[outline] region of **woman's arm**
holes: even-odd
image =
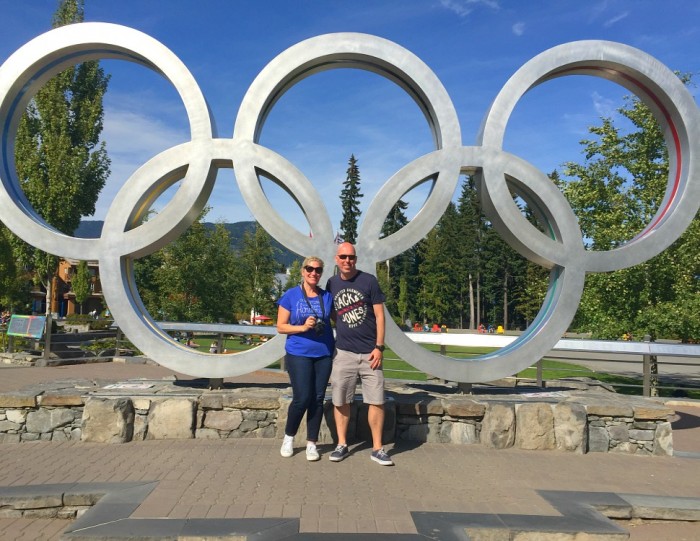
[[[303,325],[293,325],[289,324],[291,312],[280,305],[278,308],[277,327],[278,334],[293,334],[305,332],[314,328],[315,322],[315,318],[311,316],[307,318]]]

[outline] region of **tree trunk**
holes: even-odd
[[[481,306],[480,283],[480,275],[481,274],[477,273],[477,278],[476,283],[477,287],[476,292],[476,327],[478,328],[481,323]]]
[[[473,281],[471,273],[469,276],[469,304],[470,308],[469,329],[473,331],[476,327],[475,322],[475,313],[474,294]]]
[[[508,273],[506,272],[504,276],[503,287],[503,326],[504,332],[508,327]]]
[[[659,393],[658,384],[659,384],[657,356],[653,354],[650,358],[650,397],[658,397]]]

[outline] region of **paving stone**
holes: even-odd
[[[225,407],[240,409],[251,409],[278,410],[280,407],[279,399],[280,393],[262,390],[254,390],[250,389],[244,393],[235,391],[222,396],[222,406]]]
[[[16,391],[9,393],[0,393],[0,408],[19,408],[28,407],[32,408],[37,406],[37,396],[42,392],[26,391]]]
[[[82,406],[85,400],[82,394],[80,394],[73,392],[48,392],[38,396],[38,404],[43,407],[52,406]]]
[[[667,420],[675,413],[674,410],[661,404],[656,406],[644,405],[646,406],[636,405],[634,407],[634,419],[657,420]]]

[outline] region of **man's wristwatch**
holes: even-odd
[[[386,346],[377,344],[375,345],[375,349],[377,349],[381,352],[384,352]]]

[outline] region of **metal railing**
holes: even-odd
[[[616,387],[639,387],[643,396],[652,396],[654,389],[681,390],[700,390],[700,345],[675,343],[668,341],[653,342],[648,338],[644,341],[625,341],[578,339],[561,339],[544,358],[587,365],[618,364],[627,364],[635,368],[642,367],[632,371],[631,377],[641,376],[642,381],[641,385],[618,383],[611,383]],[[503,347],[516,340],[518,335],[499,335],[471,333],[459,331],[450,333],[408,332],[406,336],[419,343],[440,345],[441,354],[446,354],[447,346],[460,347]],[[692,377],[687,377],[685,383],[691,385],[662,385],[657,382],[665,376],[653,372],[653,367],[682,367],[692,369]],[[543,364],[541,360],[530,367],[536,370],[536,379],[539,386],[543,384]],[[607,368],[600,371],[616,375],[621,372]],[[682,375],[673,376],[677,379],[684,379]],[[591,355],[599,355],[605,358],[597,358]]]
[[[655,389],[700,389],[700,345],[645,341],[614,341],[566,338],[559,341],[545,358],[593,366],[604,363],[611,363],[631,366],[636,377],[641,376],[641,385],[613,383],[616,387],[640,387],[644,396],[650,396]],[[417,343],[438,345],[442,355],[449,355],[448,347],[503,347],[517,339],[517,335],[495,335],[453,330],[449,332],[406,332],[406,336]],[[156,322],[163,331],[212,335],[216,337],[217,351],[222,352],[226,338],[250,335],[268,338],[277,335],[276,327],[267,325],[249,325],[214,323]],[[654,366],[691,368],[695,372],[685,381],[691,385],[663,385],[658,382],[665,376],[653,372]],[[86,353],[73,357],[62,357],[62,361],[108,360],[114,356],[119,356],[123,339],[121,332],[115,325],[110,329],[115,335],[115,355],[101,355]],[[536,369],[536,379],[539,386],[544,384],[542,359],[530,368]],[[422,373],[420,370],[403,369],[385,369],[389,378],[392,372],[409,372]],[[605,369],[599,371],[613,374],[627,374],[628,372]],[[60,342],[64,345],[77,344],[81,341],[70,342],[64,339]],[[387,357],[387,360],[404,360],[410,364],[410,360]],[[3,336],[3,345],[8,341]],[[280,363],[284,369],[283,358]],[[574,372],[578,369],[570,368]],[[594,358],[598,355],[603,358]]]

